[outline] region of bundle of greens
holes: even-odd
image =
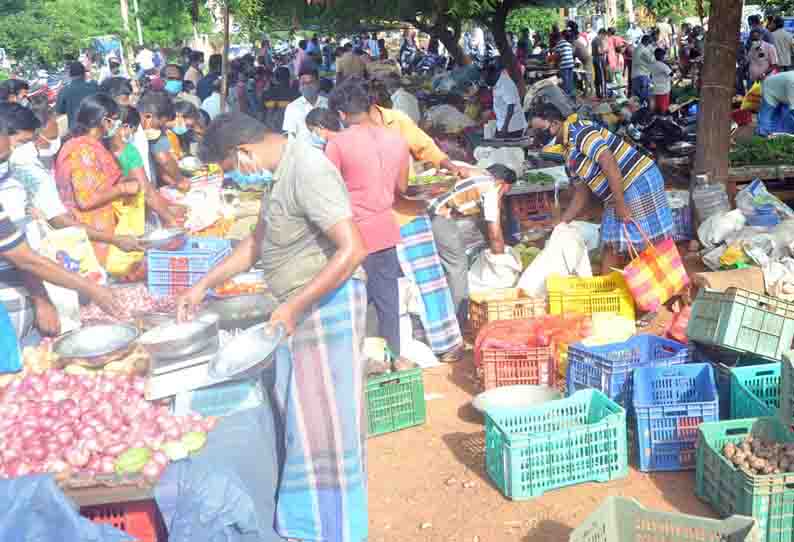
[[[729,155],[731,166],[736,167],[750,165],[774,165],[789,164],[794,162],[794,137],[778,137],[772,138],[754,137],[748,140],[737,142],[734,148]]]
[[[553,185],[555,180],[554,177],[548,174],[540,172],[533,172],[529,171],[525,176],[524,181],[530,184],[541,185]]]

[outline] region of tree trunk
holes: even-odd
[[[421,31],[427,34],[432,38],[438,39],[446,49],[457,65],[463,65],[464,54],[462,49],[459,44],[460,31],[461,25],[460,21],[451,21],[445,16],[440,16],[432,26],[424,23],[417,19],[407,19],[406,21],[414,26]]]
[[[120,0],[120,6],[121,16],[123,24],[123,28],[125,32],[129,32],[130,28],[129,21],[129,11],[128,0]]]
[[[701,95],[697,127],[697,143],[693,175],[705,173],[712,179],[725,182],[728,178],[730,142],[731,101],[735,93],[735,82],[737,46],[736,37],[740,27],[742,3],[735,0],[712,0],[703,67]]]
[[[635,22],[635,18],[633,0],[624,0],[624,7],[626,14],[628,22],[631,23]]]

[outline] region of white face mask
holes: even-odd
[[[62,142],[60,136],[55,137],[57,138],[50,140],[46,140],[49,142],[49,146],[42,148],[38,148],[39,156],[44,157],[52,157],[57,153],[61,146]]]

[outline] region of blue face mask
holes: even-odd
[[[327,143],[327,140],[321,136],[311,131],[311,141],[312,145],[320,149],[324,149]]]
[[[172,127],[171,131],[178,136],[182,136],[186,134],[188,132],[188,128],[184,126],[177,126],[173,128]]]
[[[244,174],[236,170],[228,172],[227,177],[229,178],[237,184],[242,187],[253,185],[269,185],[273,180],[273,173],[267,169],[257,173],[248,174]]]
[[[178,80],[167,80],[165,84],[165,89],[169,94],[176,95],[182,91],[183,87],[183,82]]]

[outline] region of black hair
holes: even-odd
[[[326,108],[317,107],[311,110],[307,115],[305,119],[306,127],[311,128],[318,127],[337,132],[341,130],[341,123],[337,112]]]
[[[329,94],[333,91],[334,84],[332,80],[328,78],[320,78],[320,91],[324,93]]]
[[[666,53],[665,49],[657,47],[654,52],[654,57],[655,55],[656,60],[661,61],[666,57]]]
[[[43,127],[49,120],[51,113],[48,101],[48,97],[44,92],[30,97],[30,108],[39,120]]]
[[[203,109],[199,109],[198,112],[199,112],[200,120],[201,125],[205,128],[210,125],[211,121],[211,118],[209,114]]]
[[[220,73],[222,69],[222,64],[223,58],[221,54],[212,54],[209,58],[209,70],[214,73]]]
[[[353,46],[352,43],[348,42],[342,48],[346,51],[351,51],[353,50]]]
[[[785,22],[783,17],[778,15],[774,17],[774,24],[776,28],[776,29],[780,29],[784,28]]]
[[[175,114],[179,114],[184,117],[191,118],[195,120],[199,120],[199,109],[192,103],[182,100],[177,100],[174,104],[174,110]]]
[[[200,51],[195,51],[195,50],[190,53],[190,58],[189,56],[190,63],[203,62],[204,58],[204,53]]]
[[[534,109],[531,114],[532,117],[540,118],[546,120],[564,122],[565,117],[558,107],[550,103],[543,103]]]
[[[494,178],[502,180],[509,184],[514,184],[517,180],[517,176],[515,171],[511,168],[505,165],[501,164],[493,164],[486,169]]]
[[[281,83],[279,84],[285,85],[289,83],[290,77],[290,73],[288,68],[284,66],[280,66],[275,70],[274,75],[276,82]]]
[[[274,133],[265,124],[246,114],[239,112],[219,114],[210,124],[205,132],[203,139],[199,147],[199,158],[203,161],[209,163],[216,163],[227,159],[235,149],[241,145],[259,142],[267,135]]]
[[[641,44],[644,45],[649,45],[653,40],[653,38],[649,35],[644,35],[641,39]]]
[[[329,97],[329,109],[338,112],[343,112],[347,114],[358,114],[368,112],[370,107],[370,99],[366,84],[360,78],[352,78],[346,80],[340,85],[335,88]]]
[[[19,94],[22,90],[29,90],[29,85],[27,81],[20,79],[10,79],[5,82],[9,89],[9,93],[15,95]]]
[[[300,68],[298,76],[299,78],[305,75],[313,76],[316,80],[319,80],[319,71],[315,68],[308,64],[304,63]]]
[[[195,85],[192,81],[188,80],[184,80],[183,83],[182,88],[183,92],[188,93],[194,92],[196,88]]]
[[[119,107],[112,97],[103,93],[99,93],[84,98],[81,102],[75,117],[75,123],[71,130],[71,135],[76,136],[83,135],[92,129],[101,126],[102,122],[105,118],[116,116],[119,114]]]
[[[102,82],[100,86],[100,91],[109,95],[114,98],[127,95],[127,96],[132,95],[133,91],[132,86],[128,79],[121,77],[111,77]]]
[[[9,103],[4,109],[2,113],[5,116],[7,124],[7,134],[12,135],[22,131],[35,131],[41,127],[41,123],[32,110],[19,104],[13,103]]]
[[[761,23],[761,19],[759,15],[755,14],[757,15],[750,15],[748,18],[748,23],[750,26]]]
[[[123,108],[120,115],[121,120],[123,125],[126,125],[133,129],[137,129],[141,122],[140,115],[137,109],[133,107],[129,107],[127,108]]]
[[[167,80],[167,72],[169,68],[173,68],[179,71],[179,80],[184,79],[184,71],[180,65],[171,63],[172,64],[167,64],[162,68],[160,76],[163,80]]]
[[[86,73],[85,66],[80,62],[72,62],[69,66],[69,77],[84,77]]]
[[[298,45],[300,49],[304,50],[306,49],[308,44],[306,40],[304,39],[305,40],[300,40]]]
[[[186,46],[181,49],[181,56],[183,57],[188,56],[192,54],[192,49],[189,47]]]
[[[148,91],[139,99],[137,107],[140,114],[150,114],[162,119],[172,120],[175,116],[174,103],[169,94],[163,91]]]
[[[606,29],[602,28],[598,31],[599,36],[600,35],[607,35],[608,33]]]

